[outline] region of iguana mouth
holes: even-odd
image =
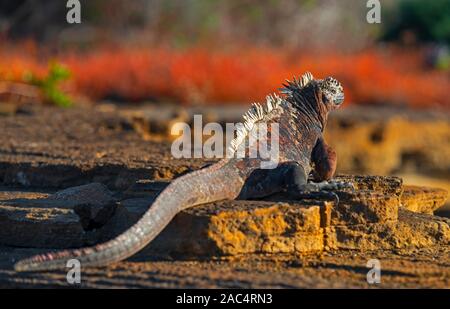
[[[334,102],[337,105],[339,105],[343,103],[344,101],[344,93],[341,93],[339,94],[335,97]]]

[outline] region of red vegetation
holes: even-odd
[[[321,78],[330,75],[339,79],[344,86],[347,102],[369,104],[375,103],[394,104],[405,104],[417,107],[442,106],[449,108],[450,104],[448,93],[450,82],[448,73],[424,68],[423,59],[420,52],[391,49],[379,50],[375,49],[349,54],[306,52],[289,52],[272,49],[254,49],[244,48],[231,51],[223,51],[194,48],[183,50],[156,48],[136,49],[100,49],[86,53],[63,54],[57,57],[57,61],[66,64],[73,73],[73,79],[69,86],[74,92],[96,100],[113,95],[131,101],[150,99],[166,99],[189,103],[212,103],[261,101],[267,94],[276,90],[284,79],[310,71],[317,77]],[[43,56],[31,47],[24,52],[18,53],[0,47],[0,80],[21,81],[25,72],[31,71],[37,74],[45,74],[48,62],[51,58]]]

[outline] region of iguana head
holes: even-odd
[[[322,102],[327,105],[333,109],[338,108],[344,101],[344,94],[342,85],[338,81],[332,77],[327,77],[326,79],[316,81],[322,93]]]
[[[313,75],[308,71],[299,78],[294,77],[292,81],[288,80],[283,84],[284,88],[281,89],[281,92],[301,104],[302,98],[311,97],[316,98],[317,103],[321,102],[327,110],[336,109],[344,102],[344,94],[342,85],[334,77],[328,77],[324,79],[314,79]]]

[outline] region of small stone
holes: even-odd
[[[89,184],[67,188],[68,189],[61,190],[55,193],[48,198],[50,200],[65,201],[71,204],[95,204],[102,205],[110,203],[113,199],[112,194],[104,184],[98,183],[91,183]]]
[[[0,224],[2,227],[0,230],[0,243],[5,245],[23,247],[48,248],[56,248],[79,247],[84,245],[85,241],[85,232],[81,223],[80,218],[73,210],[61,208],[39,208],[23,203],[12,203],[8,206],[8,202],[0,202]]]
[[[116,207],[112,192],[104,185],[100,183],[91,183],[89,184],[68,188],[57,192],[49,197],[48,197],[47,201],[55,201],[60,202],[60,207],[67,208],[72,208],[79,216],[85,229],[90,230],[103,226],[110,218],[113,214]]]

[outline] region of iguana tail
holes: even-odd
[[[19,261],[14,266],[16,271],[32,271],[64,269],[68,260],[77,259],[82,267],[91,267],[102,266],[128,258],[143,248],[149,243],[165,228],[178,212],[189,207],[201,204],[224,199],[233,199],[238,195],[243,183],[238,173],[232,165],[228,164],[229,161],[224,160],[218,163],[175,179],[158,197],[150,208],[138,222],[118,237],[105,243],[90,247],[43,254]]]

